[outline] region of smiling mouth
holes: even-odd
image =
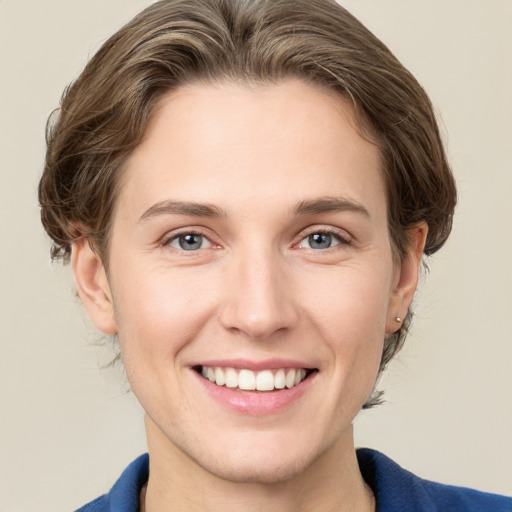
[[[197,366],[194,369],[204,378],[217,385],[241,391],[256,391],[267,392],[276,391],[293,388],[309,377],[313,373],[317,371],[316,369],[296,368],[290,368],[270,369],[259,371],[254,371],[247,369],[242,369],[227,367],[219,367]]]

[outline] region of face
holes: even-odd
[[[359,136],[349,103],[295,79],[258,87],[233,84],[189,85],[163,99],[142,142],[127,161],[113,220],[108,281],[101,268],[92,273],[104,295],[87,309],[103,332],[118,332],[127,373],[134,393],[146,411],[149,443],[192,462],[209,472],[234,481],[279,481],[304,471],[325,454],[351,442],[351,422],[368,397],[376,379],[385,335],[398,329],[394,317],[404,316],[410,297],[404,290],[403,269],[394,263],[388,234],[385,187],[377,148]],[[80,247],[74,269],[80,274]]]

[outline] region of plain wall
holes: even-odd
[[[510,269],[512,208],[511,128],[512,110],[512,2],[508,0],[346,0],[341,2],[381,37],[428,90],[439,114],[449,154],[459,186],[460,201],[450,242],[429,264],[431,269],[419,294],[416,318],[408,344],[382,380],[388,403],[374,410],[361,413],[356,420],[357,444],[380,449],[399,463],[426,478],[508,494],[512,494],[512,333],[512,273]],[[98,47],[112,32],[150,2],[141,0],[0,0],[0,217],[2,250],[0,254],[0,512],[68,512],[109,489],[126,464],[145,449],[142,413],[119,371],[100,368],[112,355],[111,349],[97,346],[98,337],[74,296],[70,269],[49,263],[49,243],[40,226],[36,192],[44,155],[44,129],[47,116],[58,104],[60,94]]]

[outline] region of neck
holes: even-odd
[[[303,471],[285,481],[258,483],[235,482],[224,479],[207,471],[189,457],[166,438],[151,420],[147,419],[146,426],[150,459],[150,478],[144,495],[145,512],[167,512],[171,510],[180,510],[210,512],[221,510],[225,512],[245,511],[278,510],[282,512],[349,512],[375,511],[373,494],[362,478],[357,461],[353,442],[352,429],[341,437],[338,442],[317,458]]]

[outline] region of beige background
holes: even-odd
[[[427,88],[440,114],[450,156],[459,185],[460,201],[453,236],[444,250],[430,262],[431,272],[421,290],[414,331],[406,348],[384,378],[389,403],[356,419],[357,444],[378,448],[423,477],[512,494],[512,334],[511,207],[512,31],[512,0],[344,0],[345,4],[385,41]],[[143,0],[0,0],[0,220],[2,249],[0,253],[0,512],[68,512],[107,490],[127,463],[145,449],[141,412],[118,371],[100,369],[112,352],[94,345],[99,339],[75,300],[69,269],[49,264],[48,243],[39,225],[36,189],[44,154],[44,126],[47,115],[58,103],[60,93],[109,34],[150,1]]]

